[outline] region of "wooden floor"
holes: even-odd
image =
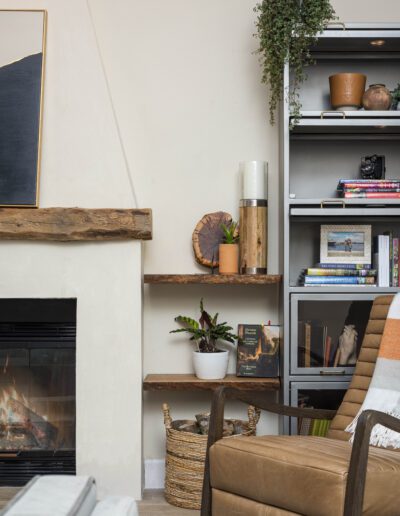
[[[140,516],[159,516],[163,515],[168,516],[198,516],[201,511],[183,509],[173,506],[166,502],[162,490],[145,490],[142,501],[138,503]]]
[[[163,515],[168,516],[198,516],[201,511],[187,510],[178,508],[167,503],[164,498],[162,490],[148,490],[144,492],[143,500],[138,503],[140,516],[159,516]],[[10,487],[0,487],[0,510],[13,498],[20,488]]]
[[[17,494],[20,489],[19,487],[0,487],[0,510]]]

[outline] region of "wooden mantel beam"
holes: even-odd
[[[45,208],[37,209],[15,208],[0,208],[0,240],[70,241],[115,241],[135,239],[148,240],[152,239],[152,213],[150,209],[93,209],[71,208]]]

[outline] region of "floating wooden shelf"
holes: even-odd
[[[135,239],[148,240],[152,239],[152,213],[150,209],[93,209],[71,208],[45,208],[37,209],[15,208],[1,208],[0,213],[0,240],[70,241],[114,241]]]
[[[210,274],[146,274],[144,277],[144,282],[148,284],[210,284],[245,285],[257,285],[278,284],[282,282],[282,275],[265,275],[261,274],[253,275],[246,275],[234,274],[230,275]]]
[[[213,390],[221,386],[225,386],[232,387],[243,390],[255,390],[259,391],[270,390],[278,390],[280,387],[280,378],[256,378],[238,377],[235,375],[227,375],[223,380],[201,380],[191,374],[150,374],[145,377],[143,384],[144,391],[156,391],[167,390],[171,391],[206,390]]]

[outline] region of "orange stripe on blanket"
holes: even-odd
[[[381,344],[378,356],[382,358],[397,360],[400,360],[400,319],[387,319],[385,325]]]

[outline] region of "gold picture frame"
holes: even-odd
[[[39,204],[39,192],[42,155],[44,94],[48,13],[45,9],[0,9],[0,41],[3,36],[7,44],[0,45],[0,207],[21,207],[37,208]],[[13,103],[13,87],[17,98]]]

